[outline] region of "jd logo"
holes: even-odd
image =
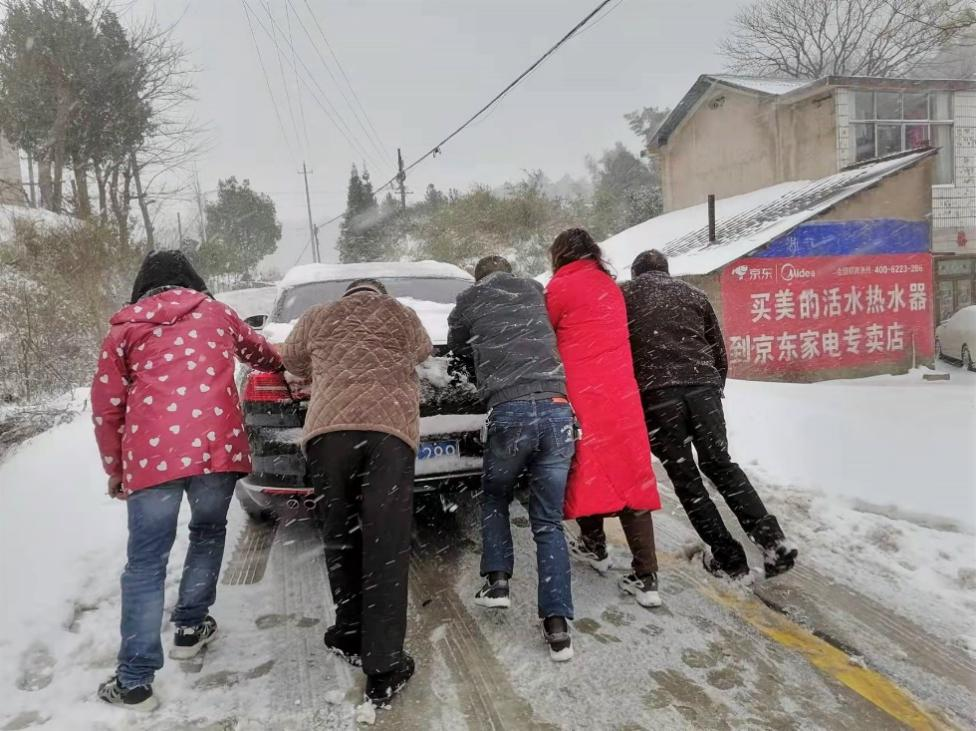
[[[780,276],[783,281],[789,282],[800,279],[814,278],[816,275],[814,271],[794,266],[791,262],[781,266],[780,271]]]
[[[740,281],[744,280],[746,275],[749,270],[749,266],[744,264],[733,269],[732,272]]]

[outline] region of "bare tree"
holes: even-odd
[[[817,78],[828,75],[903,76],[933,57],[976,23],[971,0],[757,0],[734,16],[732,33],[719,46],[735,71],[759,75],[798,78]]]

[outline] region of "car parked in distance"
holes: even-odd
[[[936,328],[936,350],[940,359],[961,365],[969,370],[975,370],[973,358],[973,350],[976,346],[976,304],[961,309]]]

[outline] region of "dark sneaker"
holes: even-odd
[[[622,592],[633,595],[641,606],[648,608],[654,608],[662,606],[662,600],[658,591],[658,582],[656,574],[649,574],[639,578],[635,573],[631,573],[618,580],[618,586]]]
[[[542,634],[549,648],[550,659],[555,662],[566,662],[573,658],[574,654],[569,624],[566,618],[554,616],[545,618],[542,623]]]
[[[361,654],[361,638],[358,633],[343,631],[334,625],[327,629],[324,635],[324,644],[328,650],[355,667],[361,667],[362,663]]]
[[[113,676],[100,685],[97,692],[98,698],[110,704],[142,712],[151,712],[159,706],[159,701],[154,695],[151,685],[143,685],[125,689],[119,685],[117,676]]]
[[[576,559],[588,564],[595,570],[602,575],[608,574],[612,567],[612,562],[605,548],[594,550],[587,547],[581,539],[567,535],[567,542],[570,554]]]
[[[505,572],[490,572],[486,577],[485,583],[475,596],[475,604],[489,608],[509,608],[511,604],[510,598],[509,577]]]
[[[403,688],[415,672],[415,663],[412,657],[403,651],[400,667],[392,671],[367,676],[365,691],[365,699],[378,708],[388,708],[390,700]]]
[[[205,646],[214,640],[217,630],[217,624],[213,617],[208,615],[200,625],[193,627],[178,627],[174,636],[174,643],[169,654],[169,658],[177,660],[186,660],[191,659],[198,655]]]
[[[741,580],[749,576],[750,570],[747,562],[738,563],[730,565],[724,565],[719,562],[712,553],[710,549],[706,548],[702,556],[703,565],[706,571],[719,578],[728,579],[735,581]]]
[[[798,554],[798,549],[784,540],[779,542],[772,547],[764,550],[764,562],[765,578],[771,578],[786,572],[793,568]]]

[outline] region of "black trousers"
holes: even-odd
[[[412,520],[412,500],[415,453],[399,438],[379,432],[343,430],[311,439],[306,447],[311,479],[318,498],[317,508],[322,521],[327,568],[340,631],[360,638],[364,673],[368,675],[387,672],[397,668],[401,660],[406,629],[408,575]]]
[[[702,480],[702,472],[713,483],[752,540],[761,547],[769,549],[784,538],[776,517],[770,515],[745,474],[729,455],[726,426],[719,388],[694,386],[659,389],[641,393],[653,452],[662,462],[670,478],[677,496],[699,536],[708,544],[720,565],[727,568],[744,565],[746,561],[744,550],[727,529]],[[698,456],[698,466],[693,459],[692,444]]]

